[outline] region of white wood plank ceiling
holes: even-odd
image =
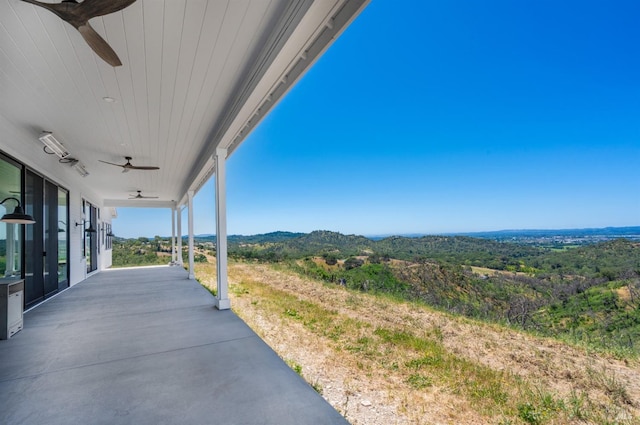
[[[90,20],[91,25],[109,44],[121,59],[124,66],[112,68],[93,52],[74,28],[43,8],[17,0],[2,0],[0,4],[0,149],[36,168],[62,176],[74,176],[111,206],[165,206],[183,199],[188,190],[198,190],[214,170],[210,158],[217,146],[228,148],[230,154],[260,120],[366,5],[366,0],[138,0],[124,10]],[[43,151],[37,136],[44,130],[51,131],[73,156],[81,160],[91,175],[83,179]],[[160,171],[132,171],[127,173],[100,160],[123,164],[125,156],[131,156],[133,165],[152,165],[160,167]],[[138,189],[145,195],[160,197],[157,201],[127,200]]]

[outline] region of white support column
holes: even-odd
[[[5,273],[4,277],[13,276],[16,271],[15,246],[15,223],[6,223],[6,244],[5,248],[6,254],[6,262]]]
[[[195,279],[194,256],[194,242],[193,203],[193,198],[194,192],[189,190],[188,195],[188,252],[189,274],[189,279]]]
[[[175,265],[176,263],[176,226],[176,221],[175,223],[176,217],[176,208],[172,206],[171,211],[172,230],[171,247],[171,265]]]
[[[226,160],[227,150],[218,148],[214,156],[215,164],[215,201],[216,223],[216,249],[217,271],[217,286],[216,307],[220,310],[230,309],[230,301],[228,297],[227,255],[227,229],[226,206]]]
[[[182,254],[182,232],[181,227],[182,215],[181,206],[178,206],[177,211],[177,258],[176,263],[181,266],[183,265]]]

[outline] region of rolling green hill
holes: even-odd
[[[308,234],[277,232],[262,235],[229,237],[229,256],[236,259],[266,262],[277,262],[302,274],[333,284],[343,285],[353,290],[379,294],[422,303],[447,311],[483,320],[500,323],[591,346],[621,353],[640,354],[640,285],[640,241],[620,239],[560,250],[526,244],[460,236],[389,237],[377,240],[327,231],[315,231]],[[113,266],[152,264],[166,264],[170,259],[170,239],[158,238],[114,239]],[[215,237],[196,237],[197,261],[206,261],[205,253],[211,255],[215,249]],[[183,258],[186,254],[186,240],[183,249]]]
[[[416,301],[451,312],[479,319],[503,323],[555,337],[612,351],[640,353],[637,343],[640,332],[640,243],[623,239],[614,240],[560,251],[535,246],[460,236],[391,237],[375,241],[360,236],[318,231],[278,243],[256,244],[229,251],[236,257],[273,261],[289,260],[287,264],[302,274],[360,291],[388,294],[402,299]]]

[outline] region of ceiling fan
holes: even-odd
[[[59,3],[46,3],[35,0],[22,0],[22,1],[42,7],[50,11],[78,30],[84,39],[95,52],[99,56],[106,62],[114,67],[123,65],[115,52],[108,44],[91,26],[88,21],[93,18],[113,13],[121,10],[127,7],[137,0],[85,0],[81,2],[74,0],[64,0]]]
[[[156,196],[144,196],[141,194],[141,190],[137,190],[137,195],[130,195],[129,199],[158,199],[158,197]]]
[[[112,165],[122,167],[123,169],[123,173],[127,172],[131,170],[159,170],[159,167],[155,166],[135,166],[131,164],[132,157],[127,156],[123,158],[127,159],[125,164],[117,164],[105,161],[99,160],[101,162]]]

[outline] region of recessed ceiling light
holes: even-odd
[[[107,97],[103,97],[103,100],[108,103],[112,103],[116,102],[116,99],[111,97],[105,96]]]

